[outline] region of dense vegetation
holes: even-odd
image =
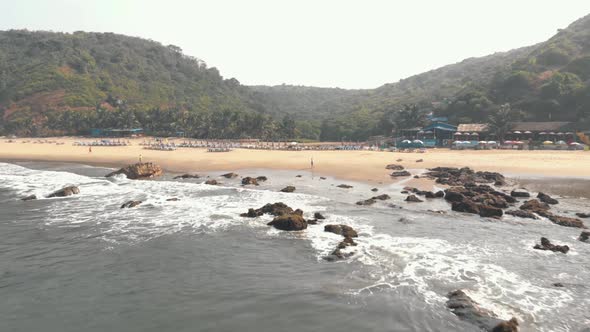
[[[152,133],[166,135],[181,131],[193,137],[210,138],[256,137],[275,140],[301,138],[329,140],[362,140],[373,135],[390,134],[397,129],[411,127],[422,124],[427,113],[449,117],[452,122],[495,122],[509,109],[511,119],[543,121],[554,120],[577,121],[582,127],[590,124],[590,15],[575,22],[544,43],[490,56],[469,59],[371,90],[350,90],[293,86],[243,86],[235,79],[224,79],[215,68],[209,68],[203,61],[183,54],[181,49],[173,45],[165,46],[153,41],[107,33],[64,33],[17,31],[0,32],[0,132],[28,135],[82,134],[91,128],[128,127],[142,127]]]

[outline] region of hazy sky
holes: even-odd
[[[234,77],[244,84],[288,84],[351,88],[372,88],[470,57],[486,55],[543,41],[575,20],[590,13],[590,0],[443,0],[388,0],[294,0],[290,1],[270,0],[0,0],[0,30],[17,29],[67,31],[106,31],[148,38],[167,44],[179,45],[185,53],[199,58],[218,68],[225,78]]]

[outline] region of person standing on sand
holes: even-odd
[[[92,151],[92,149],[90,145],[89,147],[89,153],[93,152]]]
[[[311,159],[310,165],[311,163],[311,169],[315,168],[314,167],[314,165],[313,156]]]
[[[140,154],[139,157],[139,163],[142,163],[142,154]]]

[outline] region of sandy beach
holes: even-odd
[[[92,147],[92,152],[86,147],[73,145],[73,141],[80,141],[80,138],[50,138],[46,140],[64,143],[60,145],[53,143],[34,143],[38,139],[27,139],[19,138],[10,143],[5,139],[0,140],[0,160],[58,161],[117,167],[136,162],[141,154],[144,161],[156,162],[170,172],[233,171],[244,169],[276,169],[310,171],[310,158],[314,159],[314,172],[318,175],[327,175],[350,180],[372,182],[393,182],[384,166],[391,163],[401,164],[409,170],[443,166],[461,167],[467,166],[477,170],[497,171],[513,177],[541,176],[590,177],[590,152],[582,151],[566,151],[464,150],[460,151],[445,149],[429,150],[425,153],[412,153],[365,151],[279,151],[236,149],[230,152],[214,153],[198,148],[180,148],[175,151],[148,150],[139,145],[144,139],[131,139],[131,146],[113,147]],[[415,162],[423,158],[423,162]]]

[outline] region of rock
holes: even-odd
[[[211,179],[206,181],[205,180],[204,184],[211,185],[219,185],[220,183],[214,179]]]
[[[334,261],[352,256],[355,253],[342,253],[340,248],[336,248],[331,254],[330,256],[324,257],[325,260],[330,261]]]
[[[492,206],[496,208],[508,208],[508,203],[501,197],[493,195],[489,193],[485,193],[481,194],[478,194],[472,197],[470,197],[470,200],[483,205],[487,205]]]
[[[493,206],[480,204],[479,207],[479,215],[482,217],[487,217],[498,218],[502,216],[504,211],[500,208],[498,208]]]
[[[109,177],[120,174],[125,174],[128,179],[144,179],[156,177],[162,175],[163,171],[161,167],[155,164],[151,163],[137,163],[120,169],[120,170],[112,172],[106,175],[106,177]]]
[[[447,295],[448,300],[445,305],[460,319],[468,322],[486,331],[499,332],[518,332],[518,321],[514,318],[508,321],[499,320],[494,313],[488,310],[482,308],[461,290],[456,290]]]
[[[400,158],[396,160],[398,162],[402,162],[404,160]]]
[[[322,220],[326,218],[319,212],[315,212],[314,214],[314,218],[318,220]]]
[[[559,203],[557,200],[546,194],[541,192],[539,192],[537,196],[537,197],[541,202],[554,205]]]
[[[172,179],[186,179],[193,178],[197,179],[195,178],[200,178],[200,176],[198,175],[185,174],[177,176],[176,176]]]
[[[524,189],[515,189],[511,191],[510,195],[513,197],[522,198],[526,198],[530,197],[530,193]]]
[[[290,193],[295,191],[297,189],[293,186],[288,186],[280,190],[282,192]]]
[[[300,210],[293,211],[293,209],[285,204],[281,202],[271,204],[269,203],[258,209],[254,209],[250,208],[247,213],[239,215],[243,217],[248,217],[252,218],[260,216],[264,214],[270,214],[276,216],[287,214],[302,214],[302,211]]]
[[[391,170],[404,170],[404,167],[402,165],[394,164],[390,164],[386,166],[386,169]]]
[[[444,199],[450,202],[460,202],[464,201],[466,197],[461,193],[455,190],[450,190],[454,188],[452,188],[445,190],[445,194]]]
[[[584,242],[590,242],[589,240],[590,238],[590,232],[588,231],[582,231],[578,239],[579,241]]]
[[[474,214],[478,214],[480,213],[480,209],[479,205],[472,201],[468,199],[466,199],[460,202],[453,202],[452,205],[452,209],[453,211],[470,213]]]
[[[320,180],[326,180],[327,178],[322,176],[321,178],[320,176]]]
[[[416,160],[416,163],[419,163],[425,161],[423,159],[420,159]]]
[[[72,195],[79,194],[80,192],[79,188],[75,186],[68,186],[54,192],[47,196],[48,198],[61,197],[71,196]]]
[[[490,194],[501,197],[508,203],[512,204],[517,202],[517,199],[503,192],[493,190],[495,191],[491,191]]]
[[[543,203],[536,199],[532,199],[532,200],[525,201],[520,207],[521,210],[528,210],[534,212],[545,211],[550,209],[549,205],[547,203]]]
[[[21,198],[22,201],[36,200],[37,198],[37,196],[33,194],[34,195],[31,195]]]
[[[378,190],[378,188],[372,188],[371,191],[373,192],[377,192]]]
[[[581,220],[574,218],[556,215],[551,213],[547,211],[535,211],[542,216],[547,218],[552,222],[558,225],[569,227],[582,228],[586,228],[584,224]]]
[[[414,177],[412,178],[418,179],[421,177],[418,175],[414,175]]]
[[[259,182],[264,182],[268,180],[269,179],[265,176],[260,176],[256,177],[256,180]]]
[[[537,244],[533,247],[534,249],[543,250],[547,250],[557,252],[561,252],[565,254],[569,251],[569,247],[566,245],[555,245],[550,242],[547,238],[543,237],[541,239],[541,244]]]
[[[143,202],[141,201],[135,200],[131,200],[121,205],[120,209],[127,208],[132,208],[137,206],[141,204]]]
[[[565,286],[561,283],[557,282],[555,283],[553,283],[552,286],[557,287],[563,287]]]
[[[314,225],[318,224],[318,220],[316,219],[310,219],[312,220],[307,220],[308,225]]]
[[[577,216],[580,218],[590,218],[590,213],[576,213],[576,217]]]
[[[365,206],[372,205],[377,201],[371,198],[366,200],[356,202],[356,206],[357,205]]]
[[[408,195],[405,200],[407,202],[422,202],[424,201],[420,199],[415,195]]]
[[[224,174],[221,175],[221,176],[229,179],[234,178],[240,176],[236,173],[232,172]]]
[[[432,178],[435,178],[437,183],[453,186],[462,185],[469,183],[493,183],[497,185],[501,185],[505,184],[505,179],[503,175],[495,172],[475,172],[467,167],[462,168],[440,167],[430,169],[425,175]]]
[[[512,210],[508,211],[505,211],[505,214],[511,215],[522,218],[538,219],[538,217],[533,213],[529,211],[525,210]]]
[[[391,177],[400,177],[411,176],[411,175],[408,171],[402,170],[404,171],[395,171],[390,174]]]
[[[241,182],[243,186],[244,185],[254,185],[258,186],[259,184],[256,178],[248,177],[244,177]]]
[[[286,214],[280,215],[276,217],[269,223],[266,225],[272,226],[280,230],[289,231],[299,231],[307,228],[307,222],[302,216],[298,214],[293,213],[291,214]]]
[[[343,249],[349,246],[357,246],[357,243],[350,237],[345,237],[343,241],[340,242],[337,246],[338,249]]]
[[[301,175],[296,175],[297,178],[301,178],[303,176]]]
[[[443,198],[445,195],[444,191],[440,190],[435,193],[434,194],[434,198]]]
[[[348,189],[353,188],[353,186],[344,184],[341,184],[336,187],[341,188]]]
[[[169,198],[167,199],[165,200],[167,201],[179,201],[179,198]]]
[[[346,238],[351,238],[358,237],[358,235],[356,231],[351,227],[346,225],[340,224],[341,225],[332,224],[328,224],[330,225],[325,225],[324,230],[326,232],[330,232],[335,234],[344,236]]]
[[[386,194],[382,194],[382,195],[372,197],[372,199],[377,200],[389,200],[391,197],[390,196]]]

